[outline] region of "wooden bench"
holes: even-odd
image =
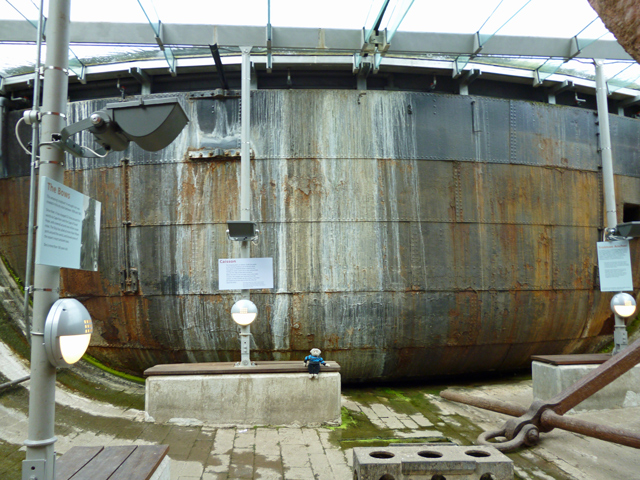
[[[565,355],[535,355],[531,357],[531,361],[537,361],[553,365],[598,365],[604,363],[612,357],[611,354],[569,354]]]
[[[144,371],[144,376],[177,375],[236,375],[241,373],[254,374],[307,373],[308,369],[304,364],[302,360],[298,361],[256,361],[252,367],[236,367],[234,362],[216,362],[194,363],[168,364],[161,364],[149,368]],[[340,372],[340,366],[337,362],[330,360],[326,360],[329,366],[321,366],[321,373]]]
[[[56,461],[56,480],[150,480],[166,456],[169,449],[168,445],[149,446],[129,445],[131,446],[93,447],[73,447]],[[165,478],[170,478],[167,474]]]

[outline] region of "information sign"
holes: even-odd
[[[599,268],[600,290],[604,292],[610,292],[633,291],[632,271],[631,264],[629,244],[627,240],[618,241],[598,242],[597,247],[598,262]]]
[[[219,290],[266,289],[273,288],[273,258],[240,258],[238,259],[219,259]]]
[[[36,235],[36,263],[51,266],[96,271],[98,270],[98,258],[101,209],[101,203],[58,182],[46,177],[41,177],[39,185],[38,208],[38,214],[39,224]]]

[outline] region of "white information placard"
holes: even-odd
[[[101,203],[58,182],[46,177],[40,177],[38,201],[38,217],[40,222],[36,235],[36,263],[46,265],[68,268],[97,271],[101,212]]]
[[[267,289],[273,288],[273,258],[240,258],[238,259],[219,259],[219,290]]]
[[[629,242],[625,240],[620,241],[598,242],[597,247],[598,263],[599,267],[600,289],[603,292],[610,292],[633,291],[632,268],[630,255]]]

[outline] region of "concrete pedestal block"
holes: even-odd
[[[220,426],[229,425],[283,425],[316,426],[324,424],[340,425],[341,421],[341,381],[339,372],[324,372],[314,379],[310,379],[307,373],[279,373],[275,374],[247,373],[219,375],[156,375],[146,378],[145,409],[150,421],[161,422],[197,422]]]
[[[601,390],[572,409],[574,411],[599,410],[640,406],[640,364],[632,369]],[[535,361],[532,362],[533,394],[535,399],[548,400],[572,385],[600,365],[556,365]]]
[[[444,478],[448,480],[512,480],[514,476],[514,468],[512,460],[495,448],[488,446],[465,446],[433,444],[429,445],[374,447],[353,448],[353,460],[354,480],[370,480],[391,479],[396,480]]]

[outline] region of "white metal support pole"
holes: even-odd
[[[616,202],[612,160],[612,155],[609,124],[609,116],[607,100],[607,85],[602,64],[600,60],[595,60],[596,78],[596,95],[602,165],[603,177],[603,185],[606,214],[606,228],[615,228],[617,224]]]
[[[240,216],[242,221],[250,221],[251,200],[250,183],[250,88],[251,76],[250,53],[252,47],[248,46],[240,47],[242,54],[241,77],[241,185],[240,192],[241,196],[240,209]],[[249,252],[249,242],[242,242],[242,247],[243,251]],[[248,258],[248,255],[242,258]]]
[[[625,319],[614,313],[615,322],[614,327],[614,346],[612,352],[613,355],[615,355],[624,349],[628,346],[628,335],[626,327]]]
[[[26,459],[23,463],[22,480],[54,480],[55,476],[54,428],[56,371],[47,358],[43,342],[44,324],[48,313],[52,305],[59,297],[60,268],[43,265],[36,265],[34,279],[33,324],[31,334],[31,379],[30,383],[28,439],[24,442],[27,448]],[[50,141],[52,134],[58,133],[64,128],[67,108],[70,0],[50,0],[49,9],[47,35],[48,44],[44,75],[41,135],[45,141]],[[41,160],[39,174],[62,183],[64,174],[64,153],[60,150],[47,145],[40,149]],[[37,224],[41,225],[42,219],[37,218]]]
[[[241,46],[240,49],[242,54],[241,75],[241,161],[240,184],[240,217],[241,221],[251,221],[251,201],[250,178],[250,99],[251,67],[250,58],[251,46]],[[250,326],[242,326],[240,335],[241,339],[241,366],[246,367],[251,366],[250,353]],[[250,241],[242,241],[240,258],[250,258]],[[250,299],[250,290],[241,290],[242,299]]]
[[[609,229],[615,228],[617,224],[617,214],[613,168],[609,123],[608,102],[607,104],[608,90],[603,66],[600,60],[595,60],[596,78],[596,94],[599,128],[603,178],[603,186],[606,215],[606,228]],[[614,336],[614,344],[613,355],[617,354],[628,345],[628,339],[625,321],[615,313]]]

